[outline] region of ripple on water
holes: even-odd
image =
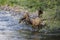
[[[0,14],[1,14],[0,17],[0,40],[28,40],[23,37],[28,36],[24,34],[20,34],[16,31],[18,30],[23,29],[27,29],[29,28],[25,25],[21,24],[22,25],[18,24],[18,20],[14,19],[14,17],[13,17],[9,14],[8,13],[10,12],[1,11]],[[18,17],[18,16],[17,15],[17,17]],[[23,36],[24,35],[26,36]]]
[[[9,31],[5,30],[7,31],[0,31],[0,40],[21,40],[21,37],[18,32],[14,31]]]

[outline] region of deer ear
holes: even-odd
[[[44,13],[43,12],[42,10],[38,10],[38,14],[40,15]]]

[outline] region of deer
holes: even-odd
[[[21,23],[21,21],[25,20],[28,24],[32,25],[32,28],[40,30],[38,29],[43,28],[41,27],[45,25],[45,23],[43,23],[43,18],[42,20],[39,16],[44,13],[40,10],[38,14],[38,17],[34,18],[30,18],[29,13],[28,12],[24,13],[24,14],[23,18],[18,22]]]

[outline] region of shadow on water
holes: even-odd
[[[20,30],[19,32],[21,37],[22,35],[22,38],[25,38],[27,40],[60,40],[60,33],[55,33],[57,34],[53,33],[46,33],[48,34],[38,32],[25,30]]]
[[[9,12],[1,11],[0,14],[0,39],[3,40],[59,40],[60,38],[60,33],[53,33],[55,32],[44,34],[46,33],[44,33],[33,31],[31,26],[30,25],[26,25],[25,23],[20,24],[19,25],[18,20],[14,19],[16,17],[12,17]],[[21,16],[19,15],[20,16],[15,16],[17,17]],[[11,11],[11,13],[12,13],[12,12]]]
[[[30,25],[22,24],[26,26],[23,27],[22,25],[23,29],[19,30],[18,31],[22,39],[23,38],[25,39],[23,40],[27,39],[25,40],[60,40],[60,30],[55,31],[57,30],[55,30],[51,32],[46,32],[48,33],[41,32],[33,31]],[[20,27],[21,27],[21,26],[20,25]]]

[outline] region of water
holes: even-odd
[[[56,34],[50,34],[52,33],[48,34],[38,32],[34,32],[31,27],[30,25],[27,25],[24,23],[19,24],[18,21],[18,19],[22,17],[23,16],[19,16],[22,14],[17,14],[13,15],[14,12],[4,11],[0,11],[0,40],[57,40],[58,39],[59,40],[60,36],[59,37],[60,33]]]

